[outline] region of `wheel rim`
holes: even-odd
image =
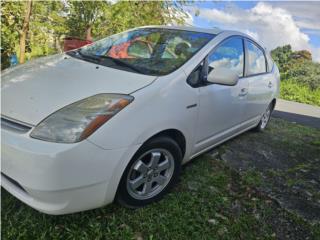
[[[261,121],[261,128],[263,129],[267,126],[270,116],[271,110],[270,112],[270,107],[268,107],[268,109],[266,111],[263,115]]]
[[[143,200],[148,199],[156,195],[162,191],[167,185],[170,181],[172,177],[174,170],[174,159],[171,153],[164,149],[153,149],[146,152],[139,157],[132,165],[128,173],[127,180],[127,191],[132,197],[136,199]]]

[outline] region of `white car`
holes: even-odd
[[[41,212],[58,215],[101,207],[116,200],[123,205],[134,208],[159,200],[174,184],[178,179],[181,165],[213,147],[252,128],[259,130],[265,129],[279,93],[279,72],[268,53],[252,38],[240,32],[183,27],[149,26],[130,30],[101,40],[79,49],[61,54],[38,59],[3,72],[1,85],[2,103],[1,121],[2,143],[2,160],[1,179],[3,187],[20,200]]]

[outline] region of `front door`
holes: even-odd
[[[240,78],[238,83],[234,86],[221,85],[217,84],[208,84],[199,88],[199,113],[197,127],[195,135],[196,139],[194,154],[214,144],[219,142],[228,136],[233,134],[241,129],[241,124],[244,120],[244,111],[248,90],[248,80],[242,76],[244,76],[244,45],[242,37],[232,37],[222,42],[219,46],[214,49],[212,53],[208,55],[208,72],[219,67],[230,68],[230,71],[236,71],[239,75]]]

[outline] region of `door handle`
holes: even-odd
[[[271,81],[270,81],[268,85],[269,88],[272,88],[273,85]]]
[[[242,88],[240,93],[239,94],[240,97],[245,96],[249,93],[248,92],[247,88]]]

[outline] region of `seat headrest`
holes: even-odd
[[[190,46],[186,43],[184,42],[180,42],[182,43],[177,44],[174,51],[176,55],[179,55],[184,54],[186,57],[188,54],[188,50]]]

